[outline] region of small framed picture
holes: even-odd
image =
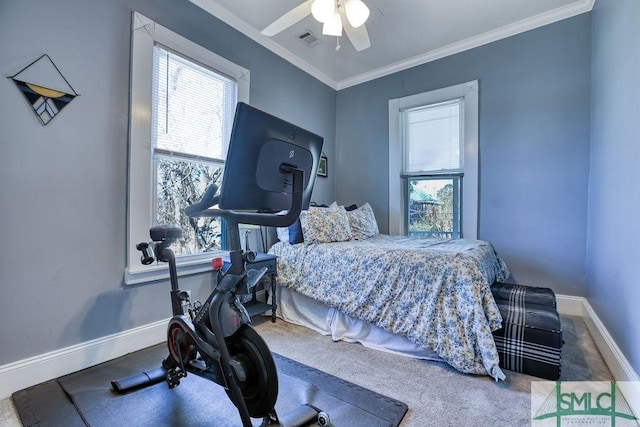
[[[328,175],[328,160],[326,155],[322,155],[319,162],[318,168],[317,175],[323,177],[327,177]]]

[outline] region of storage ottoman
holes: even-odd
[[[523,302],[526,304],[535,304],[556,308],[556,300],[554,292],[549,288],[536,287],[502,283],[496,282],[490,287],[495,300],[502,300],[513,301],[514,304],[519,304]]]
[[[505,369],[527,374],[551,380],[560,379],[561,365],[562,332],[560,319],[555,307],[555,296],[550,289],[529,287],[518,285],[493,284],[492,289],[493,293],[503,319],[502,328],[493,333],[500,360],[500,365]]]

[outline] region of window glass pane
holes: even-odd
[[[200,199],[207,186],[212,183],[220,184],[236,103],[237,82],[157,45],[154,48],[154,66],[152,116],[152,135],[155,153],[154,160],[156,179],[156,201],[155,220],[157,224],[171,224],[180,226],[183,230],[183,238],[173,246],[176,255],[194,254],[221,248],[222,228],[220,218],[187,218],[183,211],[186,206]],[[208,162],[201,158],[220,159],[219,163]]]
[[[225,159],[237,97],[235,81],[156,45],[154,49],[153,106],[152,129],[155,147],[167,150],[218,159]]]
[[[408,179],[408,235],[413,236],[451,238],[459,238],[459,177],[451,177],[443,179],[439,178]]]
[[[213,250],[219,250],[221,246],[222,231],[220,218],[188,218],[183,211],[186,206],[199,200],[207,187],[211,183],[221,184],[223,168],[219,165],[198,162],[179,160],[170,157],[156,156],[157,172],[157,203],[156,218],[157,224],[171,224],[180,226],[183,231],[183,237],[171,247],[177,255],[193,254]]]
[[[460,108],[461,100],[457,99],[449,102],[434,104],[416,108],[405,111],[405,117],[406,123],[404,140],[405,154],[404,172],[455,170],[461,169],[460,135],[461,131]]]

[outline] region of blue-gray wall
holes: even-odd
[[[585,257],[590,126],[590,14],[569,19],[338,92],[337,104],[336,165],[337,180],[336,197],[342,203],[371,203],[383,232],[388,229],[388,100],[478,79],[480,88],[480,184],[479,237],[493,243],[512,271],[514,281],[524,284],[552,287],[558,293],[583,296],[585,292]]]
[[[480,237],[494,243],[520,283],[550,286],[562,294],[586,296],[636,371],[640,371],[640,322],[635,305],[640,298],[636,242],[640,235],[635,213],[640,207],[636,159],[640,159],[637,124],[640,96],[636,81],[640,71],[639,37],[640,5],[636,0],[597,0],[595,11],[336,93],[184,0],[129,0],[93,2],[78,0],[0,1],[0,74],[8,77],[45,52],[49,54],[81,95],[45,128],[39,124],[10,80],[0,81],[0,232],[3,250],[0,259],[0,336],[3,340],[0,365],[166,318],[170,310],[166,283],[125,287],[121,281],[125,264],[129,50],[130,11],[135,10],[251,70],[251,102],[325,136],[331,177],[318,180],[314,199],[328,203],[335,198],[345,203],[370,201],[385,232],[387,228],[388,182],[387,161],[387,100],[476,79],[480,80]],[[209,290],[208,276],[189,277],[184,283],[199,296]]]
[[[125,287],[123,281],[126,233],[128,97],[131,12],[135,10],[251,71],[251,103],[326,137],[325,151],[332,159],[335,133],[335,91],[298,69],[219,21],[186,0],[129,0],[107,1],[63,0],[1,0],[0,5],[0,126],[0,235],[2,250],[0,258],[0,334],[1,340],[0,365],[122,331],[168,317],[170,313],[167,282]],[[44,53],[50,56],[80,96],[46,127],[41,126],[12,81],[3,77],[12,75]],[[333,201],[334,176],[317,182],[314,198],[324,203]],[[200,297],[210,288],[209,276],[188,277],[183,283]]]
[[[640,208],[640,122],[640,88],[637,83],[640,72],[640,3],[636,0],[598,0],[592,15],[593,51],[592,80],[592,130],[587,253],[588,300],[636,372],[640,373],[640,265],[639,259],[640,223],[638,219]]]

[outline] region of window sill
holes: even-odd
[[[134,285],[169,279],[169,269],[167,263],[157,263],[152,266],[142,266],[135,268],[129,267],[125,269],[124,278],[125,285]],[[177,259],[177,267],[178,277],[185,276],[212,271],[211,262],[212,258],[228,256],[228,251],[215,251],[200,255],[179,259]]]

